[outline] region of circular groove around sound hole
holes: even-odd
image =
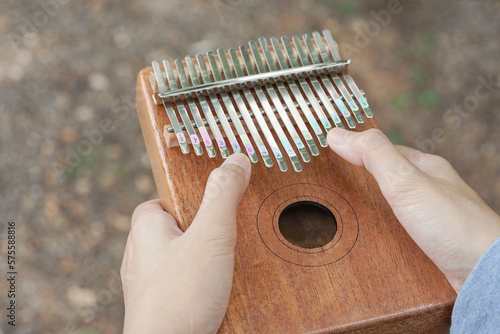
[[[280,214],[278,222],[278,226],[281,233],[286,240],[296,246],[309,249],[323,247],[333,240],[337,231],[337,224],[336,219],[332,212],[323,205],[312,201],[300,201],[288,205]]]

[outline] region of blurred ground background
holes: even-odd
[[[262,35],[266,37],[307,33],[325,28],[330,29],[348,57],[352,58],[351,70],[354,78],[366,92],[380,126],[395,142],[417,147],[444,156],[496,211],[500,211],[500,94],[498,85],[480,89],[480,98],[475,91],[483,80],[498,80],[500,51],[500,1],[401,1],[398,12],[385,17],[372,14],[389,9],[387,1],[364,2],[356,0],[331,1],[197,0],[138,1],[122,0],[51,0],[29,1],[2,0],[0,7],[0,185],[1,248],[4,255],[7,220],[16,220],[19,251],[18,311],[16,333],[119,333],[122,329],[123,308],[119,271],[132,211],[137,204],[157,196],[134,105],[136,73],[154,59],[182,57],[204,51],[237,46]],[[89,133],[94,134],[92,146],[87,148],[88,154],[65,165],[67,151],[86,148],[82,146]],[[104,121],[113,126],[101,139],[96,133]],[[4,310],[6,281],[1,279],[0,309]],[[11,333],[2,311],[0,332]],[[465,105],[463,115],[449,108]],[[6,272],[2,255],[1,270]]]

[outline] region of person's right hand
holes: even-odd
[[[474,190],[463,181],[457,173],[445,159],[410,148],[402,146],[394,146],[380,130],[372,129],[362,132],[351,132],[343,129],[335,128],[328,133],[328,142],[331,149],[345,159],[355,165],[364,166],[374,177],[395,215],[411,237],[445,275],[452,286],[458,293],[470,273],[481,257],[496,239],[500,238],[500,216],[487,206]]]

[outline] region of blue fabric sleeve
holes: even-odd
[[[456,299],[452,315],[452,324],[450,333],[454,334],[463,333],[492,333],[496,334],[500,333],[500,238],[487,250],[466,280]]]

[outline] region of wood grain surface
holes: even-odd
[[[298,174],[290,167],[285,174],[275,166],[269,169],[261,162],[252,165],[252,175],[249,187],[239,206],[238,217],[238,236],[236,248],[234,281],[229,307],[219,333],[445,333],[449,329],[451,312],[456,295],[444,276],[408,236],[395,217],[379,190],[375,181],[364,168],[352,166],[326,148],[320,148],[320,154],[308,163],[303,163],[304,170]],[[149,66],[138,74],[137,108],[158,191],[163,207],[176,218],[180,227],[185,230],[196,215],[209,173],[224,161],[221,157],[197,156],[192,152],[184,156],[178,147],[168,149],[163,136],[164,128],[169,122],[163,107],[156,105],[152,98],[151,70]],[[287,205],[298,201],[315,201],[327,207],[337,219],[338,229],[332,241],[320,248],[301,248],[290,243],[281,235],[277,227],[279,215]],[[369,120],[355,129],[359,131],[377,126],[374,120]]]

